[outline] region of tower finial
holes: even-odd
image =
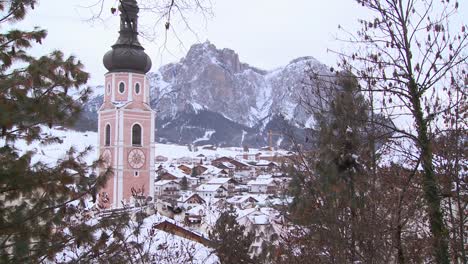
[[[119,38],[114,45],[131,45],[142,48],[142,47],[138,40],[138,18],[139,8],[136,0],[120,0],[119,10],[120,12],[120,25]]]
[[[120,0],[119,10],[120,12],[120,26],[119,37],[116,43],[112,46],[112,50],[106,53],[103,59],[105,67],[111,72],[115,72],[117,71],[122,72],[127,71],[145,73],[149,71],[151,67],[151,60],[138,40],[138,16],[139,8],[136,0]]]

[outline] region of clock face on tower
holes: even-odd
[[[140,149],[134,149],[130,151],[128,155],[128,161],[130,166],[135,169],[139,169],[144,166],[145,160],[145,156],[144,152]]]
[[[109,149],[105,149],[102,153],[102,158],[104,162],[104,167],[107,168],[110,166],[111,162],[111,151]]]

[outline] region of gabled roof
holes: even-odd
[[[245,163],[235,160],[235,159],[224,156],[222,157],[221,157],[212,161],[212,164],[229,163],[233,165],[237,168],[244,167],[249,167],[249,165]]]
[[[174,176],[179,179],[182,179],[184,177],[188,178],[189,176],[183,172],[183,171],[178,168],[174,169],[171,168],[167,170],[167,174],[168,173]]]
[[[274,220],[276,218],[275,214],[276,212],[277,211],[270,208],[249,208],[251,209],[242,210],[239,212],[239,216],[236,221],[246,218],[253,224],[256,225],[264,225],[271,224]]]
[[[234,179],[225,177],[220,177],[222,178],[214,178],[208,181],[206,184],[219,184],[232,183],[237,182]]]
[[[242,204],[249,200],[254,201],[252,202],[257,202],[259,201],[250,195],[243,195],[241,196],[236,196],[229,199],[228,202],[234,204]]]
[[[256,166],[279,166],[278,164],[272,161],[266,160],[259,160],[258,162],[257,160]]]
[[[224,173],[221,171],[223,170],[219,168],[211,165],[202,165],[202,166],[207,169],[201,174],[217,174]]]
[[[203,184],[198,187],[197,187],[196,191],[201,192],[214,192],[221,188],[227,191],[226,187],[225,189],[221,184]]]
[[[200,200],[204,203],[206,203],[206,201],[202,198],[198,195],[200,194],[194,193],[186,199],[183,201],[186,202],[190,199],[192,198],[196,198]]]
[[[180,184],[177,181],[173,180],[159,180],[161,181],[156,181],[155,184],[155,186],[162,186],[167,184],[174,183],[178,185]]]

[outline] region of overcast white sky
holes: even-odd
[[[213,5],[213,16],[206,21],[200,17],[193,15],[189,17],[189,22],[197,36],[175,22],[175,29],[184,46],[182,47],[171,37],[166,50],[161,49],[162,37],[157,38],[153,41],[140,40],[153,60],[153,71],[163,64],[180,60],[193,43],[209,40],[219,48],[231,48],[239,54],[241,61],[265,69],[271,69],[285,65],[294,58],[305,56],[312,56],[329,65],[335,64],[337,58],[333,53],[327,52],[327,48],[339,50],[342,43],[335,40],[339,23],[354,32],[357,27],[357,19],[365,15],[365,10],[352,0],[211,0]],[[27,16],[26,20],[20,24],[22,28],[30,28],[36,26],[47,29],[49,34],[42,46],[34,48],[34,53],[39,55],[54,49],[61,49],[68,55],[72,54],[81,59],[91,76],[90,85],[103,84],[103,75],[106,71],[102,64],[102,56],[117,39],[119,26],[119,17],[110,15],[109,8],[105,9],[104,21],[98,21],[91,23],[84,21],[91,16],[88,9],[82,7],[98,0],[42,0],[37,8]],[[150,27],[157,18],[147,13],[143,13],[139,23]],[[157,33],[162,34],[164,30],[161,23]],[[116,0],[106,0],[110,5],[115,4]]]

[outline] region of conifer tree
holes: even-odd
[[[292,177],[289,190],[293,197],[293,201],[290,207],[291,218],[299,227],[306,227],[292,232],[288,246],[291,246],[288,258],[291,263],[300,263],[314,257],[316,263],[353,263],[357,261],[367,261],[373,258],[382,259],[389,247],[378,246],[381,239],[370,240],[369,237],[373,237],[381,231],[370,218],[377,213],[372,207],[372,201],[368,198],[372,193],[370,187],[372,162],[371,155],[374,150],[374,143],[369,133],[369,125],[371,117],[371,109],[369,103],[364,97],[361,91],[356,78],[344,71],[336,75],[336,81],[329,87],[321,87],[321,89],[331,89],[327,94],[327,98],[320,98],[325,102],[322,108],[312,110],[316,125],[315,130],[317,139],[312,152],[299,151],[297,160],[288,172]],[[295,253],[295,247],[302,248],[300,255]]]
[[[245,264],[254,262],[249,253],[249,249],[253,242],[255,234],[252,232],[246,232],[246,228],[238,223],[236,219],[237,215],[233,206],[230,206],[229,209],[221,214],[214,227],[209,234],[210,239],[221,264],[235,264],[240,263]]]
[[[60,51],[54,51],[50,54],[37,58],[27,53],[28,49],[35,43],[42,43],[47,34],[45,30],[37,28],[29,30],[8,29],[25,18],[26,14],[34,8],[38,1],[34,0],[10,0],[0,2],[0,85],[0,263],[40,263],[48,260],[55,261],[58,253],[73,248],[80,252],[75,261],[89,262],[98,257],[112,256],[120,247],[122,240],[116,239],[112,242],[107,239],[121,232],[122,224],[129,221],[124,215],[117,221],[88,221],[89,216],[81,210],[85,205],[105,183],[109,171],[99,176],[94,173],[102,161],[97,161],[89,166],[83,158],[89,153],[90,148],[80,152],[70,149],[54,164],[33,161],[34,151],[25,151],[15,148],[15,142],[19,140],[44,144],[61,143],[60,138],[41,132],[47,127],[71,125],[80,112],[81,108],[91,91],[87,88],[80,88],[87,82],[89,75],[83,71],[83,64],[73,56],[67,57]],[[117,261],[125,257],[114,257]],[[73,257],[63,261],[73,261]]]
[[[343,89],[337,92],[328,113],[317,113],[316,118],[319,125],[318,154],[318,159],[315,164],[315,169],[318,179],[318,187],[322,195],[322,206],[329,210],[323,210],[336,220],[342,228],[348,230],[342,239],[349,241],[348,245],[343,246],[347,249],[342,251],[344,259],[351,263],[357,259],[356,245],[358,208],[361,203],[357,194],[359,191],[358,182],[364,180],[358,177],[365,177],[365,172],[360,159],[367,150],[366,145],[366,139],[363,132],[368,121],[369,111],[367,103],[358,88],[357,80],[353,77],[339,77],[338,83]]]
[[[184,176],[181,181],[180,183],[181,189],[182,190],[187,190],[188,188],[188,181],[186,177]]]

